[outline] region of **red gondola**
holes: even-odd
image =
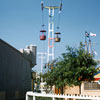
[[[40,35],[40,40],[46,40],[46,34],[45,36],[46,30],[42,30],[39,32],[43,33]]]

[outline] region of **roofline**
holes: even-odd
[[[1,38],[0,41],[7,45],[17,52],[25,58],[30,61],[32,61],[30,59],[18,50],[3,40]]]

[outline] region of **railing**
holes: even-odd
[[[31,92],[27,92],[26,95],[26,100],[30,100],[29,97],[32,97],[32,100],[36,100],[36,97],[49,97],[53,99],[51,100],[55,100],[55,98],[60,98],[73,99],[89,99],[96,100],[100,100],[100,97],[99,96],[95,96],[81,95],[72,95],[68,94],[66,95],[62,94],[64,95],[51,94],[47,94],[37,93]]]

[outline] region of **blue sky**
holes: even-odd
[[[17,49],[24,48],[27,46],[25,45],[33,44],[37,46],[38,53],[39,52],[47,52],[47,40],[44,42],[40,41],[39,39],[42,21],[41,10],[41,0],[0,0],[0,38],[7,42],[13,46]],[[65,52],[66,46],[66,45],[73,46],[78,46],[80,41],[84,42],[85,37],[84,36],[86,29],[88,33],[89,32],[92,32],[96,34],[98,36],[94,37],[91,37],[92,42],[94,43],[93,48],[98,54],[99,55],[94,57],[97,59],[100,59],[100,0],[63,0],[63,7],[62,12],[60,18],[60,30],[58,30],[62,33],[61,36],[61,42],[59,43],[55,43],[55,57],[57,57],[61,55],[61,53]],[[54,4],[58,6],[60,1],[61,0],[44,0],[44,5],[47,6],[54,5]],[[48,23],[48,10],[44,10],[45,28],[47,31]],[[57,27],[57,25],[58,11],[55,11],[55,27]],[[40,59],[37,59],[37,66],[34,68],[37,69],[39,72],[40,68]],[[56,28],[55,31],[56,33]]]

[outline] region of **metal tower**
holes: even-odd
[[[60,38],[58,33],[59,33],[61,32],[57,32],[56,35],[56,41],[55,41],[54,30],[54,12],[57,8],[58,9],[60,13],[62,9],[62,0],[61,1],[60,6],[44,6],[44,4],[43,0],[41,2],[42,16],[42,27],[44,27],[44,23],[43,12],[44,8],[47,9],[48,9],[48,18],[49,16],[48,21],[48,44],[47,57],[47,63],[50,63],[48,62],[54,60],[54,42],[59,42],[60,42]],[[43,34],[40,36],[43,37],[39,39],[41,40],[45,40]],[[58,19],[58,30],[59,28],[59,17]],[[60,14],[59,12],[59,16],[60,18]],[[44,32],[44,30],[41,31]]]
[[[49,18],[48,23],[48,48],[47,59],[47,63],[52,60],[54,60],[54,13],[55,9],[59,9],[61,7],[53,6],[46,6],[48,7],[43,7],[49,10],[49,16],[48,20]]]

